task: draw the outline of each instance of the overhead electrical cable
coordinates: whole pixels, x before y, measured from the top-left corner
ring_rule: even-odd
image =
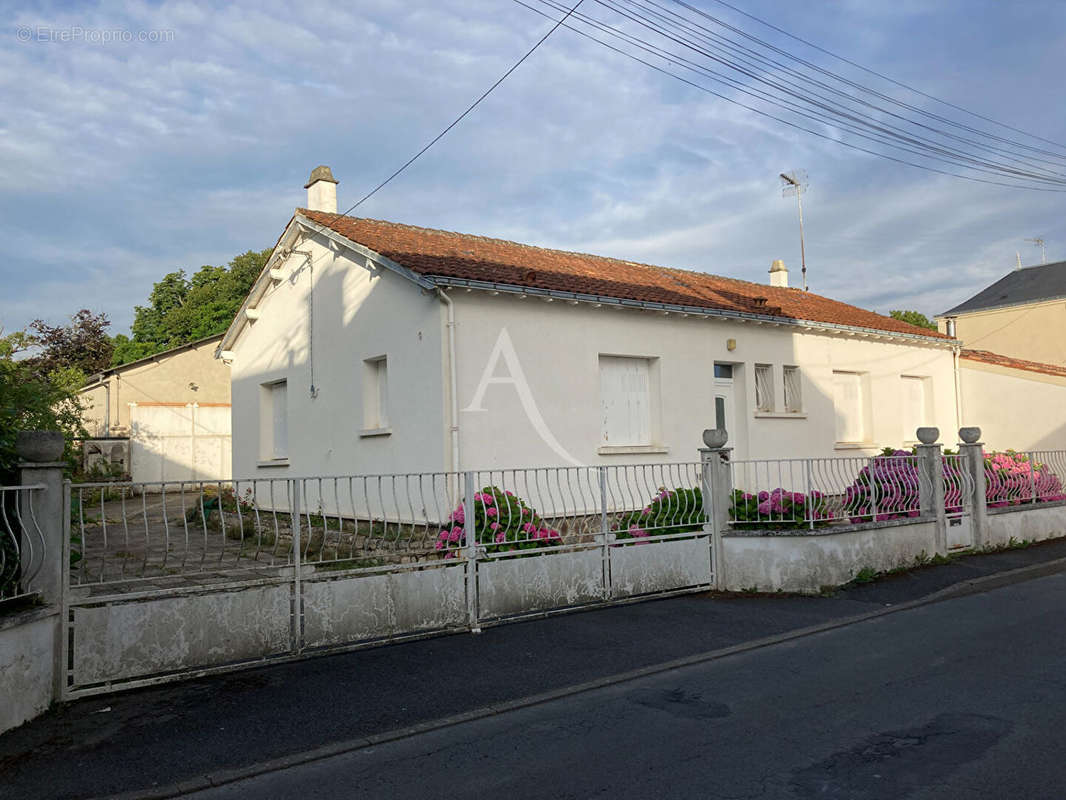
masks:
[[[714,1],[754,21],[824,54],[911,92],[984,121],[1060,148],[1066,150],[1066,145],[1026,131],[978,113],[932,95],[835,53],[759,18],[723,0]],[[704,12],[678,0],[673,1],[705,16],[709,16]],[[955,126],[960,124],[945,119]]]
[[[797,91],[781,83],[781,79],[770,79],[717,55],[689,39],[681,37],[663,29],[638,13],[622,7],[610,0],[594,0],[599,4],[665,38],[792,99],[810,106],[818,112],[845,119],[859,125],[868,127],[920,147],[928,147],[932,152],[969,161],[973,164],[999,171],[1009,176],[1066,185],[1066,174],[1054,172],[1027,162],[1019,162],[1011,153],[1007,156],[1015,160],[1015,164],[1007,164],[957,148],[958,146],[930,140],[921,134],[912,133],[891,124],[862,117],[855,109],[835,107],[831,98],[802,87]],[[916,123],[892,112],[886,112],[904,122],[917,125],[939,135],[945,134],[921,123]],[[629,5],[638,5],[632,0],[628,0]],[[785,79],[785,84],[797,85]],[[848,96],[848,100],[857,100]]]
[[[388,177],[346,210],[341,216],[346,215],[362,204],[404,171],[469,114],[523,63],[527,59],[574,13],[584,0],[578,0],[544,35],[496,81],[454,120],[413,156]]]
[[[955,172],[900,158],[843,140],[779,116],[716,91],[638,56],[621,47],[616,46],[572,24],[564,24],[572,12],[557,23],[608,49],[703,92],[790,127],[836,143],[854,150],[927,171],[979,183],[1015,188],[1058,193],[1066,190],[1039,185],[1033,185],[1032,181],[1050,181],[1047,177],[1039,175],[1027,179],[1030,183],[1013,183],[987,179]],[[863,138],[917,155],[923,158],[972,170],[1003,176],[1001,170],[991,170],[952,160],[942,155],[931,155],[889,142],[872,134],[865,134],[844,123],[832,123],[787,105],[764,92],[760,94],[743,88],[736,82],[712,72],[672,53],[653,46],[585,15],[573,14],[574,20],[598,29],[644,51],[672,66],[679,63],[689,69],[784,110],[791,114],[811,119],[820,124],[836,124]],[[554,16],[521,0],[513,0],[518,4],[538,14],[554,21]],[[551,0],[530,0],[561,11]]]

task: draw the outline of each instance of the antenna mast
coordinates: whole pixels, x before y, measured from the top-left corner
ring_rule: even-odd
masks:
[[[1042,255],[1041,263],[1046,265],[1046,241],[1042,238],[1037,237],[1035,238],[1027,238],[1026,241],[1032,243],[1036,246],[1040,247]]]
[[[802,277],[802,286],[804,291],[808,291],[804,238],[802,207],[801,197],[809,185],[806,170],[794,170],[790,173],[780,173],[779,176],[783,182],[782,197],[796,196],[799,215]]]

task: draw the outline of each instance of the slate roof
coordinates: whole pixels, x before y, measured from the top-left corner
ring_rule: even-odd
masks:
[[[968,349],[963,348],[960,352],[960,357],[964,359],[994,365],[1062,377],[1066,377],[1066,367],[1040,362],[1036,362],[1005,356],[988,351]]]
[[[628,300],[767,315],[784,319],[826,323],[945,340],[951,337],[796,288],[781,288],[707,274],[573,252],[538,247],[497,239],[382,221],[297,209],[298,214],[374,251],[419,274],[436,279],[454,278]]]
[[[1014,270],[969,299],[940,315],[944,317],[976,311],[1061,298],[1066,298],[1066,260],[1049,264],[1028,267]]]

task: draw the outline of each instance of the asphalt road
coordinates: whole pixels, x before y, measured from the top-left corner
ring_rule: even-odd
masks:
[[[207,799],[340,797],[419,798],[819,798],[867,800],[906,798],[1066,798],[1066,750],[1061,733],[1066,719],[1066,575],[1061,574],[914,609],[805,638],[380,745],[189,795]],[[441,675],[439,692],[475,692],[479,674]]]

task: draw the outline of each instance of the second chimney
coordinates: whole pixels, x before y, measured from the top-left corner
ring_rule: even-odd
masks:
[[[773,261],[769,271],[770,275],[770,285],[774,287],[779,287],[788,288],[788,272],[783,260],[778,259]]]
[[[321,164],[312,170],[309,180],[305,185],[307,192],[307,209],[314,211],[319,211],[337,214],[337,202],[336,185],[338,181],[333,177],[330,167]]]

